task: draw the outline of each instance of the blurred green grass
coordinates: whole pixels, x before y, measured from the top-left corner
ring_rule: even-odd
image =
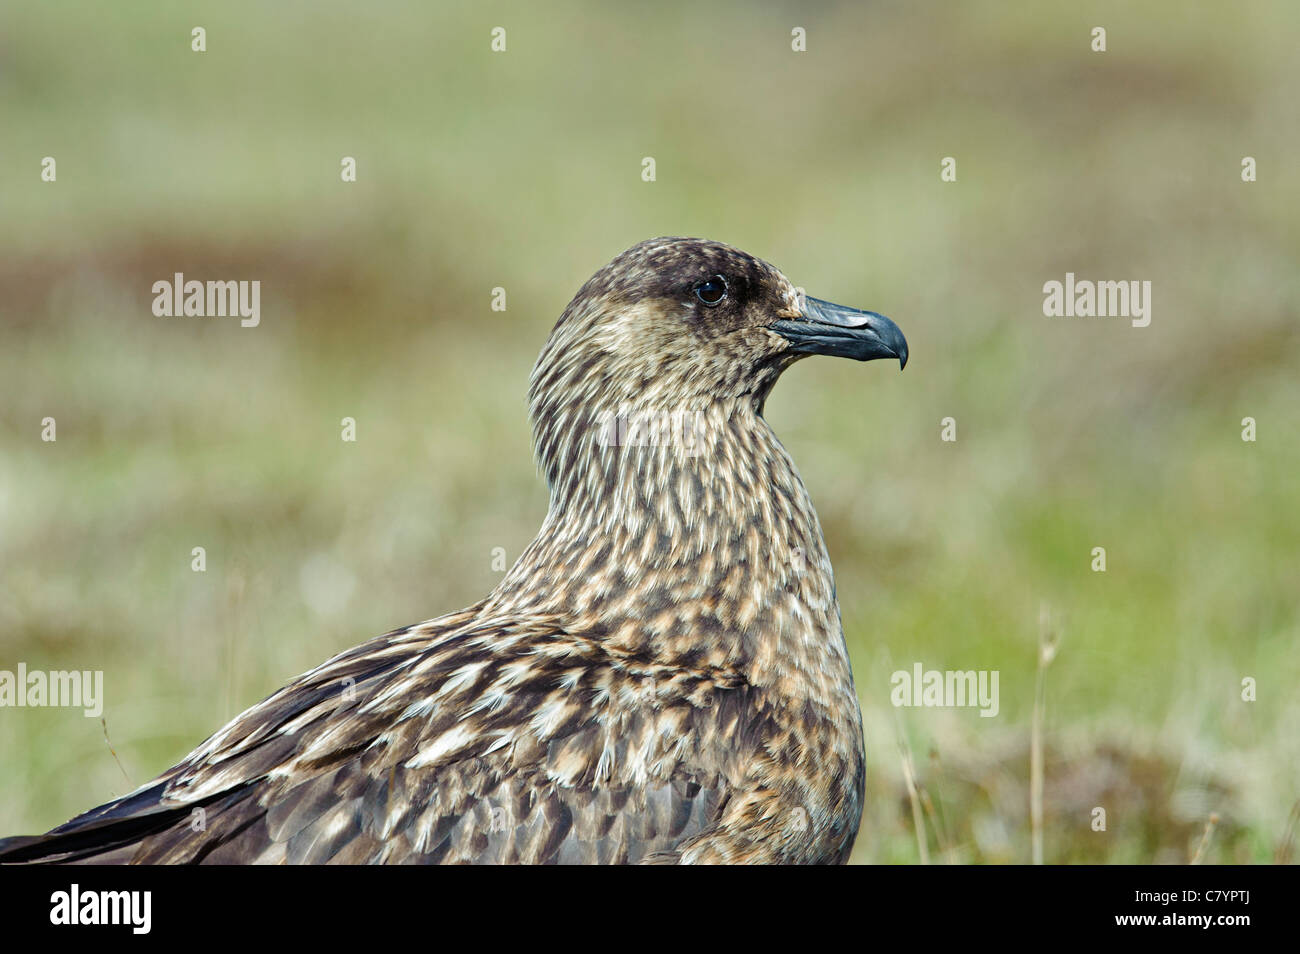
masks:
[[[524,398],[528,371],[552,323],[583,279],[628,244],[659,234],[708,235],[770,259],[815,295],[886,312],[906,330],[914,355],[906,373],[820,360],[790,370],[767,411],[800,467],[826,529],[866,721],[870,795],[855,860],[916,861],[918,843],[902,781],[898,726],[936,809],[925,834],[934,858],[991,862],[1029,859],[1027,749],[1040,607],[1048,606],[1064,641],[1048,675],[1047,861],[1180,862],[1190,859],[1211,811],[1220,814],[1209,861],[1272,861],[1300,791],[1300,665],[1297,654],[1300,309],[1295,44],[1300,13],[1292,2],[1250,2],[1190,12],[1182,4],[847,4],[806,11],[792,5],[394,4],[59,4],[0,9],[0,667],[104,669],[109,734],[133,786],[166,768],[231,716],[305,669],[370,635],[464,606],[495,585],[491,549],[518,555],[543,517],[546,497],[529,455]],[[95,720],[61,709],[0,711],[0,833],[41,831],[128,788]],[[262,281],[262,325],[154,318],[150,285],[173,274]],[[999,669],[1001,715],[890,707],[889,673],[918,661],[933,669]],[[1064,275],[1153,281],[1152,324],[1042,318],[1042,283]],[[1259,158],[1260,182],[1239,181],[1241,156]],[[339,182],[341,156],[358,157],[359,182]],[[507,27],[508,53],[488,52],[489,29]],[[957,156],[958,182],[939,182],[939,158]],[[1108,28],[1109,52],[1088,50],[1093,25]],[[1091,547],[1107,547],[1108,573],[1089,571]],[[339,441],[341,417],[358,419],[358,443]],[[190,572],[190,549],[207,547],[208,573]],[[1110,831],[1089,831],[1093,806],[1107,807]],[[208,52],[189,52],[192,26],[207,28]],[[958,419],[958,442],[939,441],[940,418]],[[790,53],[794,25],[808,29],[808,53]],[[44,155],[58,159],[57,184],[38,179]],[[58,443],[38,440],[44,416],[58,419]],[[1240,702],[1242,677],[1259,680],[1258,702]],[[1243,416],[1259,421],[1258,443],[1239,440]],[[492,287],[508,289],[508,311],[489,310]],[[657,182],[640,181],[642,156],[657,158]]]

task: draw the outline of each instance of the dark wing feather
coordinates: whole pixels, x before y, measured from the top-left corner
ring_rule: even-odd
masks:
[[[670,668],[622,654],[545,621],[478,620],[473,609],[378,638],[337,657],[245,712],[148,787],[83,815],[45,836],[0,842],[0,861],[211,863],[601,863],[673,860],[678,846],[715,826],[730,794],[744,776],[748,685],[727,670]]]

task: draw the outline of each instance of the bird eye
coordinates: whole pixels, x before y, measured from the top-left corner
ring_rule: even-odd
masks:
[[[696,297],[707,306],[715,306],[727,297],[727,284],[722,275],[717,275],[698,283],[694,287]]]

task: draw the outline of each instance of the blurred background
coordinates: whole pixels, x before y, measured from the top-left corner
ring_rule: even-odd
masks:
[[[532,461],[525,401],[528,373],[554,321],[589,274],[635,241],[667,233],[723,239],[772,262],[813,295],[887,313],[907,332],[908,370],[822,359],[793,367],[768,403],[768,417],[798,463],[825,526],[866,723],[870,789],[855,861],[1024,862],[1031,860],[1030,761],[1041,640],[1054,640],[1055,656],[1041,675],[1042,845],[1047,862],[1267,862],[1292,859],[1300,794],[1300,443],[1298,6],[1289,0],[1189,6],[1181,3],[744,4],[91,2],[0,8],[0,668],[104,670],[104,724],[73,709],[0,709],[0,834],[37,833],[150,779],[234,715],[298,674],[364,638],[468,605],[494,586],[493,547],[513,561],[541,524],[547,498]],[[1043,285],[1066,275],[1152,282],[1152,323],[1043,317]],[[178,272],[189,278],[261,281],[261,323],[153,316],[151,285]],[[890,673],[924,668],[1000,671],[1000,714],[890,706]],[[356,157],[357,182],[340,181],[341,157]],[[1241,181],[1242,157],[1257,158],[1258,182]],[[357,419],[357,442],[340,440],[341,418]],[[939,180],[944,156],[957,159],[957,182]],[[40,440],[42,418],[57,419],[57,442]],[[1093,27],[1107,28],[1107,52],[1091,50]],[[43,157],[57,159],[57,182],[41,181]],[[194,26],[205,27],[207,52],[190,51]],[[207,572],[191,571],[193,547],[206,548]],[[957,441],[940,440],[942,418],[956,419]],[[1242,418],[1257,420],[1258,441],[1242,441]],[[506,52],[490,51],[495,26],[506,28]],[[1095,546],[1106,547],[1107,572],[1091,570]],[[805,29],[807,52],[791,51],[793,28]]]

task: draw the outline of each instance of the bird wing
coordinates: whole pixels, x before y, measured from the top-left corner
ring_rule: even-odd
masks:
[[[600,863],[672,860],[678,847],[710,830],[745,773],[746,751],[752,751],[748,684],[732,670],[670,667],[606,648],[599,640],[567,631],[554,620],[482,619],[474,609],[387,634],[337,656],[238,716],[158,780],[43,835],[0,842],[0,862],[57,861],[164,863],[528,863],[555,862]]]

